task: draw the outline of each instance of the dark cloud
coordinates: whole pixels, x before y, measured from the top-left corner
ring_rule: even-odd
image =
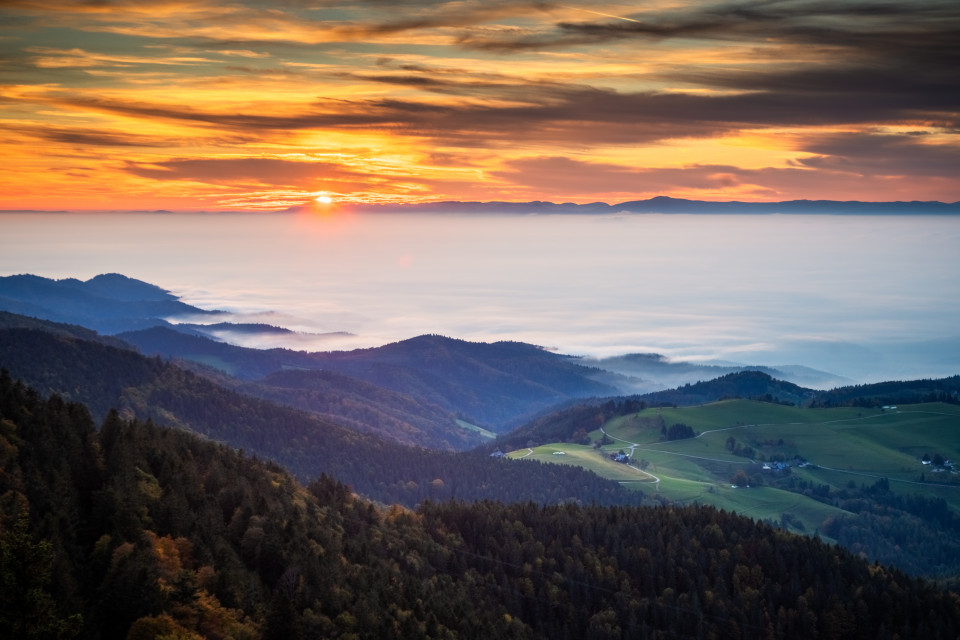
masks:
[[[288,68],[272,68],[256,67],[241,65],[230,65],[224,68],[230,71],[257,76],[272,77],[300,77],[304,75],[302,72]]]
[[[529,13],[539,14],[554,5],[550,3],[537,1],[491,0],[464,1],[460,0],[433,2],[386,2],[379,0],[367,0],[359,4],[372,6],[372,18],[345,23],[336,27],[335,31],[342,36],[362,38],[396,34],[404,32],[439,29],[463,29],[503,18],[510,18]]]
[[[354,181],[363,178],[341,165],[323,162],[304,162],[270,158],[217,158],[195,159],[170,159],[154,164],[128,163],[124,170],[139,176],[159,180],[184,180],[214,184],[258,183],[280,187],[303,188],[316,188],[319,183],[331,180],[342,181]]]
[[[585,194],[617,192],[653,192],[665,189],[715,189],[742,183],[739,175],[742,170],[736,167],[721,165],[696,165],[679,168],[636,168],[607,163],[588,162],[557,156],[518,159],[505,163],[506,170],[492,173],[495,177],[536,191],[551,190],[559,194],[573,196]]]
[[[796,199],[808,197],[811,192],[825,199],[849,199],[842,195],[852,190],[872,194],[872,200],[914,199],[917,188],[928,194],[942,187],[944,194],[951,192],[950,184],[943,180],[943,170],[934,175],[901,175],[891,163],[886,173],[861,171],[859,165],[843,163],[841,156],[815,167],[799,162],[796,167],[749,169],[728,165],[693,164],[681,167],[657,168],[637,168],[607,163],[586,162],[563,157],[536,157],[508,161],[504,170],[490,173],[496,178],[533,193],[550,193],[553,198],[588,198],[610,193],[657,194],[672,190],[697,191],[709,194],[737,187],[739,193],[745,193],[769,199]]]
[[[90,129],[77,129],[49,126],[19,126],[17,127],[7,127],[9,131],[49,141],[87,147],[166,147],[175,146],[175,142],[170,140],[127,133]]]
[[[804,142],[802,148],[805,152],[820,154],[815,157],[797,160],[798,165],[812,168],[856,172],[868,175],[899,175],[919,177],[938,177],[955,179],[960,165],[960,147],[935,140],[928,140],[929,135],[835,134],[827,136],[818,136]]]
[[[529,92],[526,104],[494,105],[472,102],[464,104],[432,104],[422,101],[391,99],[369,100],[317,100],[312,107],[291,113],[243,113],[202,111],[186,107],[83,97],[52,99],[57,104],[148,119],[161,118],[231,129],[252,135],[260,132],[331,128],[343,130],[376,130],[470,146],[522,140],[570,144],[632,144],[667,139],[722,135],[745,128],[815,125],[857,125],[886,121],[905,122],[919,118],[924,106],[916,96],[894,92],[884,101],[871,94],[837,92],[835,99],[824,105],[821,95],[803,90],[715,96],[674,93],[619,93],[611,90],[547,85]]]
[[[447,69],[434,69],[418,65],[402,65],[397,68],[399,72],[392,71],[378,74],[360,73],[339,74],[357,81],[376,82],[407,87],[441,94],[484,97],[500,100],[510,100],[521,103],[535,101],[541,96],[571,89],[571,85],[540,81],[531,81],[489,73],[479,74],[465,70]]]
[[[493,35],[472,33],[462,36],[460,46],[507,54],[517,51],[543,50],[635,40],[654,45],[677,39],[758,44],[757,64],[733,69],[709,63],[668,69],[660,79],[695,83],[702,86],[745,91],[780,92],[803,96],[820,95],[822,105],[805,105],[825,114],[836,108],[836,100],[867,102],[885,101],[925,112],[948,110],[943,119],[951,126],[956,126],[960,95],[956,78],[960,60],[960,2],[950,1],[879,2],[870,0],[846,2],[764,1],[728,2],[643,13],[630,18],[574,23],[558,23],[552,31],[514,37],[508,33]],[[772,46],[810,46],[809,56],[803,63],[789,56],[779,60]]]
[[[888,55],[896,55],[906,51],[928,51],[932,48],[955,52],[959,46],[955,37],[960,10],[954,0],[917,0],[910,2],[847,1],[843,2],[813,2],[802,0],[753,0],[691,5],[585,22],[559,22],[552,31],[523,35],[518,38],[502,37],[510,34],[468,34],[460,43],[473,48],[508,51],[512,49],[552,48],[638,38],[655,41],[681,38],[705,40],[775,42],[850,48]]]

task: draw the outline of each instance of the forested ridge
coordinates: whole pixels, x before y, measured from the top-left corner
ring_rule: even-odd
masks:
[[[146,330],[122,333],[119,337],[136,346],[145,354],[212,363],[217,368],[243,380],[252,381],[285,369],[323,370],[332,371],[439,406],[450,412],[498,431],[514,426],[534,413],[571,398],[613,394],[618,390],[594,379],[600,371],[577,363],[575,359],[553,353],[532,345],[515,342],[477,343],[435,335],[425,335],[374,348],[347,351],[307,353],[282,349],[252,349],[217,342],[164,327],[154,327]]]
[[[878,383],[846,386],[827,391],[819,392],[812,405],[822,407],[847,406],[875,407],[890,405],[929,402],[944,402],[954,404],[960,403],[960,375],[939,379],[928,379],[904,381],[887,381]]]
[[[617,483],[576,467],[493,459],[481,452],[454,453],[404,446],[347,428],[328,419],[232,391],[163,360],[70,336],[57,336],[38,329],[0,329],[0,366],[44,393],[60,393],[68,399],[88,403],[99,420],[114,406],[122,416],[153,420],[158,424],[185,428],[206,437],[278,462],[305,482],[324,473],[335,476],[361,494],[378,501],[413,506],[426,499],[464,499],[531,500],[542,503],[575,500],[605,504],[638,504],[647,499],[641,493],[624,489]]]
[[[896,571],[870,564],[819,540],[788,534],[726,512],[700,507],[647,507],[426,502],[415,511],[375,505],[353,495],[346,486],[324,475],[303,488],[283,469],[181,431],[108,414],[99,431],[85,406],[55,397],[45,398],[7,375],[0,378],[0,638],[227,638],[304,640],[318,638],[955,638],[960,631],[960,597]]]

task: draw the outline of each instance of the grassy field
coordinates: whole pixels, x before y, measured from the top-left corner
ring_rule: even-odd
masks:
[[[476,432],[482,437],[486,439],[494,439],[497,437],[495,433],[478,426],[462,420],[458,419],[456,421],[459,426],[467,430]]]
[[[792,529],[811,533],[826,519],[841,510],[795,492],[771,486],[788,482],[828,485],[835,490],[856,485],[871,485],[881,478],[888,478],[892,491],[944,498],[953,509],[960,510],[960,477],[948,470],[935,472],[931,466],[920,463],[923,454],[939,455],[960,463],[960,407],[940,403],[908,405],[886,410],[853,408],[809,409],[743,400],[728,400],[695,407],[652,409],[610,420],[590,435],[596,441],[605,433],[614,441],[598,449],[588,446],[557,443],[512,452],[511,457],[582,466],[631,487],[682,502],[696,501],[761,519],[788,520]],[[688,424],[698,434],[695,438],[667,442],[661,431],[676,423]],[[731,479],[741,469],[754,481],[750,487],[731,487]],[[609,460],[609,454],[621,450],[632,454],[630,466]],[[764,469],[764,460],[786,460],[790,466],[787,470]],[[731,446],[743,454],[752,451],[753,459],[731,452]],[[809,461],[809,466],[799,466],[799,459]]]

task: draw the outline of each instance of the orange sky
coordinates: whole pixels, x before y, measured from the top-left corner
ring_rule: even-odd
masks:
[[[489,0],[378,2],[117,0],[93,3],[76,0],[7,0],[0,4],[0,209],[282,209],[322,195],[338,201],[397,202],[452,200],[615,202],[665,195],[706,200],[960,200],[960,43],[960,5],[955,1],[682,1],[557,3]]]

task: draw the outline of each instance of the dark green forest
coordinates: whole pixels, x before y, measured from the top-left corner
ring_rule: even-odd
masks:
[[[861,560],[846,550],[709,507],[642,507],[426,500],[417,510],[380,506],[355,496],[347,486],[325,475],[304,487],[274,463],[258,460],[185,431],[108,413],[99,429],[85,405],[42,395],[3,373],[0,388],[0,638],[246,638],[815,638],[955,638],[960,632],[960,598],[925,581]]]
[[[954,404],[960,403],[960,375],[946,378],[903,381],[892,381],[870,384],[848,386],[818,393],[811,406],[819,407],[852,406],[869,407],[878,407],[889,405],[929,402],[942,402]]]

